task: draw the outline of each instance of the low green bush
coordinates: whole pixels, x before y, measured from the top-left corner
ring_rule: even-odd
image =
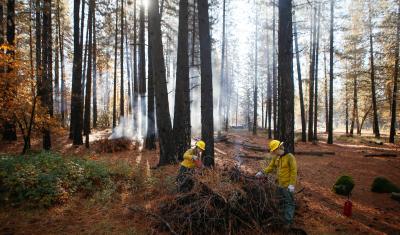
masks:
[[[355,185],[353,180],[352,177],[345,175],[339,177],[333,187],[333,191],[337,194],[347,196],[349,196]]]
[[[87,196],[90,196],[97,192],[104,190],[108,190],[118,181],[129,179],[129,173],[127,169],[121,170],[121,167],[110,167],[110,164],[85,158],[81,158],[63,157],[57,154],[50,152],[42,152],[40,153],[23,156],[4,156],[0,157],[0,204],[16,206],[23,204],[36,207],[48,207],[58,203],[62,203],[69,199],[72,194],[80,192]]]
[[[384,177],[376,177],[373,182],[372,184],[371,191],[374,192],[381,193],[385,193],[400,192],[400,188],[398,187],[393,183]]]

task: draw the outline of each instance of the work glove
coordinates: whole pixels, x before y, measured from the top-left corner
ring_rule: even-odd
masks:
[[[198,156],[194,155],[192,157],[193,162],[194,161],[198,160]]]
[[[288,191],[292,193],[294,193],[295,189],[294,185],[289,185],[288,187]]]
[[[264,173],[260,171],[261,172],[258,172],[255,176],[256,178],[260,178],[264,176]]]

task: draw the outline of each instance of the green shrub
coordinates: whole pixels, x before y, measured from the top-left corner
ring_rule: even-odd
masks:
[[[374,192],[381,193],[385,193],[400,192],[400,190],[397,186],[387,179],[383,177],[376,177],[373,182],[372,184],[371,191]]]
[[[353,180],[352,177],[345,175],[339,177],[333,187],[333,191],[337,194],[347,196],[349,196],[355,185]]]
[[[24,156],[6,156],[0,157],[0,204],[5,205],[19,205],[24,203],[30,206],[39,207],[48,207],[55,204],[65,202],[73,194],[80,191],[89,197],[103,190],[107,190],[106,195],[111,194],[112,189],[116,189],[113,185],[119,181],[128,179],[127,168],[123,172],[119,167],[115,168],[106,163],[83,158],[65,158],[57,154],[49,152],[40,152],[42,153]],[[113,176],[118,175],[118,177]]]

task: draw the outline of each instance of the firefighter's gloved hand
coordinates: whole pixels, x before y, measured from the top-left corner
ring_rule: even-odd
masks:
[[[260,178],[264,176],[263,172],[259,171],[261,172],[258,172],[255,176],[256,178]]]
[[[198,160],[198,156],[194,155],[192,157],[193,162],[194,161]]]
[[[294,193],[295,189],[294,185],[289,185],[288,187],[288,191],[292,193]]]

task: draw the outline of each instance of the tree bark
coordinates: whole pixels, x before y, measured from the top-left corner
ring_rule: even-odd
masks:
[[[220,85],[219,104],[218,111],[219,111],[218,115],[218,119],[219,123],[218,122],[219,128],[219,132],[221,128],[222,129],[223,124],[225,120],[223,109],[224,109],[226,104],[223,102],[226,95],[225,92],[225,85],[226,87],[224,75],[225,75],[225,49],[226,49],[225,45],[226,23],[226,0],[223,0],[223,8],[222,29],[222,39],[221,52],[222,50],[221,57],[221,62],[220,81]]]
[[[52,80],[52,29],[51,0],[45,0],[43,6],[43,29],[42,36],[43,34],[42,43],[43,54],[42,59],[43,70],[42,77],[42,89],[41,104],[48,109],[46,114],[52,117],[53,115],[53,103]],[[50,127],[46,126],[43,130],[43,148],[46,150],[50,150],[51,146],[51,142]]]
[[[191,134],[190,115],[190,91],[189,68],[188,43],[188,0],[180,0],[179,5],[179,20],[178,43],[177,61],[176,82],[175,98],[174,121],[173,129],[176,148],[176,152],[178,160],[182,160],[184,152],[190,147]]]
[[[314,119],[313,124],[314,122],[313,139],[313,143],[315,144],[318,139],[317,133],[318,129],[318,74],[319,68],[318,70],[319,60],[319,55],[320,35],[320,28],[321,10],[321,6],[319,3],[318,10],[318,24],[317,29],[316,48],[315,64],[314,79],[315,83],[314,106]]]
[[[164,59],[163,50],[161,28],[161,21],[159,13],[159,4],[158,0],[153,0],[148,6],[152,9],[148,12],[150,13],[149,25],[151,29],[150,32],[151,32],[150,36],[152,48],[151,52],[152,54],[153,71],[157,114],[156,112],[157,127],[159,139],[160,153],[159,166],[173,163],[176,161],[175,158],[174,139],[172,137],[172,128],[168,100],[168,93],[166,81],[165,63]]]
[[[118,0],[116,0],[116,8],[115,12],[116,16],[115,27],[115,33],[114,52],[114,74],[113,93],[113,128],[115,128],[117,123],[116,103],[117,95],[117,63],[118,39],[118,35],[117,37],[118,31]]]
[[[138,119],[139,115],[138,108],[139,86],[138,75],[138,67],[137,58],[138,60],[137,53],[137,15],[137,1],[135,0],[134,3],[134,29],[133,46],[134,50],[133,55],[133,114],[133,126],[135,130],[138,130]],[[150,28],[150,23],[149,26]]]
[[[120,82],[120,117],[124,117],[125,115],[124,109],[125,111],[124,98],[125,93],[124,86],[124,70],[123,72],[124,66],[124,62],[123,64],[124,56],[123,46],[124,44],[124,0],[121,0],[121,14],[120,18],[121,18],[120,22],[121,26],[120,33],[120,77],[121,75]]]
[[[298,44],[298,39],[297,22],[295,18],[294,19],[295,23],[294,23],[295,43],[295,48],[297,67],[298,82],[299,88],[300,107],[301,115],[302,135],[302,141],[305,142],[306,142],[307,138],[306,131],[306,123],[305,112],[303,95],[302,80],[301,72],[300,55]]]
[[[95,0],[90,0],[89,2],[88,19],[87,26],[89,31],[88,36],[88,57],[87,59],[88,63],[86,76],[87,74],[86,85],[85,99],[84,126],[85,144],[86,148],[89,148],[89,144],[90,124],[90,116],[91,101],[90,103],[91,95],[92,73],[92,68],[93,40],[93,15]]]
[[[313,135],[314,115],[314,86],[315,70],[315,66],[316,44],[316,33],[317,11],[314,5],[313,7],[313,11],[312,38],[312,44],[311,55],[309,79],[309,106],[308,115],[308,141],[313,141],[314,137]]]
[[[211,52],[211,45],[210,28],[208,7],[208,0],[198,0],[198,13],[199,27],[200,47],[201,69],[201,108],[202,138],[206,145],[206,149],[204,153],[205,158],[203,163],[207,166],[214,166],[214,133],[213,110],[213,96],[212,75]]]
[[[6,31],[7,31],[6,35],[7,41],[9,45],[14,46],[15,44],[15,0],[8,0],[7,3],[7,22]],[[3,140],[9,141],[13,141],[17,140],[15,120],[8,120],[3,123],[4,127],[3,132]],[[8,67],[4,69],[7,73],[11,71],[13,67],[9,66]],[[8,50],[7,54],[12,54],[15,52],[12,50]],[[2,10],[1,13],[3,12]]]
[[[155,140],[156,140],[155,125],[155,109],[154,105],[155,103],[154,84],[152,56],[152,46],[150,38],[152,34],[150,24],[148,26],[148,44],[149,42],[148,49],[148,84],[147,89],[148,87],[147,118],[147,129],[145,145],[146,149],[153,150],[151,149],[156,149],[156,145]],[[149,19],[151,14],[151,10],[149,7],[148,9],[148,21]]]
[[[139,21],[139,70],[138,68],[139,76],[139,93],[141,97],[140,101],[141,107],[140,112],[141,110],[141,117],[145,117],[146,115],[146,69],[145,46],[145,15],[144,17],[145,12],[145,8],[143,0],[141,0],[141,5],[139,11],[140,18]],[[141,124],[139,127],[141,131],[142,135],[144,135],[146,127],[144,118],[141,119]]]
[[[281,99],[280,113],[285,115],[280,116],[280,138],[285,144],[285,149],[290,152],[294,152],[294,97],[293,70],[293,46],[292,11],[292,0],[279,0],[279,22],[278,45],[279,49],[278,56],[278,69],[281,85],[281,94],[285,94],[285,99]]]
[[[333,144],[333,81],[334,77],[333,70],[333,58],[334,48],[333,43],[334,37],[333,33],[334,15],[334,0],[331,0],[330,3],[330,32],[330,71],[329,76],[330,74],[329,87],[329,115],[328,134],[328,138],[327,143],[329,144]]]
[[[94,3],[92,22],[93,28],[92,35],[93,33],[93,40],[92,44],[93,50],[92,54],[93,52],[92,58],[93,56],[93,63],[92,61],[93,69],[92,67],[93,73],[93,89],[92,87],[93,93],[92,100],[93,116],[93,120],[92,122],[93,128],[97,128],[97,79],[97,49],[96,30],[96,3]]]
[[[394,143],[394,138],[396,134],[396,120],[397,100],[397,94],[399,66],[399,51],[400,31],[400,3],[399,3],[397,15],[397,29],[396,38],[395,57],[395,61],[393,79],[393,91],[392,95],[391,114],[391,121],[390,132],[389,141],[390,143]]]
[[[253,135],[256,135],[257,133],[257,123],[258,115],[257,111],[258,105],[258,42],[257,44],[258,40],[258,13],[256,9],[256,16],[255,43],[255,59],[254,63],[255,67],[255,76],[254,85],[253,110],[253,126],[252,131]]]
[[[73,141],[74,145],[83,145],[82,132],[83,121],[82,118],[83,107],[82,96],[82,82],[81,84],[82,76],[82,45],[80,42],[80,31],[79,27],[80,19],[79,9],[81,0],[74,0],[74,43],[73,66],[72,78],[71,111],[71,126]]]
[[[375,75],[374,54],[373,40],[372,23],[372,17],[371,0],[369,2],[369,32],[370,52],[370,68],[371,88],[372,107],[373,111],[373,131],[375,135],[376,138],[380,138],[379,123],[378,119],[377,106],[376,96],[375,79]]]
[[[274,137],[275,139],[279,139],[278,132],[278,128],[277,123],[278,119],[277,104],[278,106],[277,100],[278,96],[277,95],[277,88],[278,90],[277,83],[277,76],[276,49],[276,11],[275,0],[272,0],[273,12],[273,17],[272,36],[273,34],[272,41],[272,46],[273,44],[272,51],[272,55],[273,59],[272,59],[273,79],[272,85],[273,95],[273,105],[272,103],[273,109],[273,114],[274,118],[273,119],[274,133]]]

